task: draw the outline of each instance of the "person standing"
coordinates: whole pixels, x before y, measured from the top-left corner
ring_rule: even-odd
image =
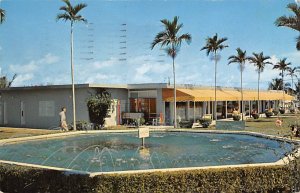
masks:
[[[59,114],[60,118],[60,126],[62,129],[62,131],[67,131],[69,130],[67,125],[66,116],[66,107],[62,107],[61,111],[62,110]]]

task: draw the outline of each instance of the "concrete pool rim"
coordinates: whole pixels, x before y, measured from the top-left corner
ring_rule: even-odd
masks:
[[[229,165],[211,166],[192,167],[174,168],[156,169],[136,170],[122,171],[100,172],[87,172],[83,171],[64,168],[55,167],[32,164],[12,161],[0,160],[0,163],[14,165],[36,168],[59,171],[63,172],[67,174],[77,174],[88,175],[92,177],[99,175],[120,174],[138,174],[143,173],[166,172],[188,171],[195,170],[220,169],[240,168],[251,167],[283,166],[287,165],[292,158],[291,154],[275,162],[244,164]],[[0,140],[0,145],[19,143],[36,140],[52,139],[89,134],[98,133],[122,133],[137,132],[137,129],[131,129],[129,130],[98,130],[84,131],[66,132],[34,136],[15,138],[6,139]],[[276,136],[253,132],[245,131],[212,130],[186,129],[156,129],[150,128],[150,132],[156,131],[157,132],[177,132],[200,133],[205,133],[228,134],[234,134],[247,135],[269,139],[274,140],[296,144],[300,145],[300,140],[290,139],[289,138]],[[296,156],[300,156],[300,146],[293,150]]]

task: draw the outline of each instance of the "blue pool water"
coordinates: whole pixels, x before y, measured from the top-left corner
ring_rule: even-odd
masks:
[[[138,137],[137,131],[133,133],[109,133],[87,134],[61,138],[25,142],[0,146],[0,159],[4,160],[65,168],[93,172],[98,172],[119,171],[149,169],[186,167],[212,166],[219,165],[246,164],[257,163],[274,162],[283,157],[285,153],[290,152],[293,148],[293,144],[278,141],[254,136],[237,134],[198,133],[176,132],[156,132],[150,133],[150,138],[146,138],[145,143],[146,148],[140,148],[141,141]]]

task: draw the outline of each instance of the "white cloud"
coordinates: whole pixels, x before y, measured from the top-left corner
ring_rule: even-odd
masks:
[[[156,58],[152,56],[148,55],[140,55],[133,57],[128,57],[127,61],[119,61],[119,59],[113,57],[106,60],[92,62],[92,63],[78,65],[75,69],[76,74],[75,78],[77,82],[94,83],[119,83],[123,84],[130,83],[160,82],[162,82],[164,79],[163,75],[172,69],[171,64],[164,63],[158,62]]]
[[[41,59],[36,62],[39,64],[43,64],[41,65],[46,64],[51,64],[55,63],[59,61],[59,57],[54,55],[50,53],[47,54]]]
[[[276,55],[273,55],[269,58],[272,58],[268,61],[271,62],[273,64],[274,64],[278,63],[280,59],[278,59]]]
[[[118,61],[118,59],[116,58],[110,58],[109,60],[101,61],[97,61],[92,64],[93,67],[97,69],[101,69],[107,67],[113,67]]]
[[[18,75],[14,81],[13,84],[13,86],[23,86],[27,84],[24,84],[28,81],[31,81],[34,77],[35,76],[31,73],[26,73],[28,74],[18,74]]]
[[[9,67],[10,71],[14,72],[12,73],[22,74],[31,73],[35,72],[38,68],[38,66],[36,62],[35,61],[31,61],[30,63],[23,65],[10,65]]]
[[[40,83],[44,83],[47,76],[43,76],[43,72],[46,72],[41,68],[45,67],[45,64],[53,64],[59,61],[59,57],[56,56],[50,53],[48,53],[40,59],[36,60],[33,60],[26,64],[17,64],[9,65],[9,69],[13,74],[17,74],[17,76],[13,83],[13,86],[20,86],[27,85],[30,83],[34,82],[34,78],[35,79],[37,74],[44,78],[44,80],[40,80]],[[52,83],[55,80],[51,80]]]

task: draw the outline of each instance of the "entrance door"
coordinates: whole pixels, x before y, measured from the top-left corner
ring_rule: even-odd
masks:
[[[21,125],[25,125],[25,105],[23,101],[21,101]]]

